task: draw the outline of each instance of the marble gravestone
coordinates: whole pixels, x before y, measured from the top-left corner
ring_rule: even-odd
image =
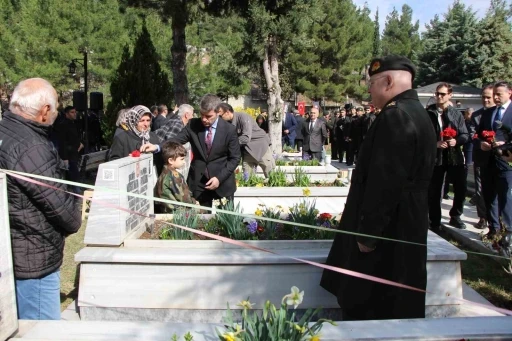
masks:
[[[0,341],[6,340],[18,329],[18,325],[15,290],[14,283],[14,278],[11,247],[11,242],[9,225],[6,180],[6,175],[2,173],[0,175]]]
[[[104,163],[99,166],[95,184],[97,186],[110,189],[96,189],[92,196],[91,208],[89,214],[86,229],[84,243],[90,245],[103,245],[120,246],[127,236],[143,227],[150,229],[153,222],[147,216],[154,213],[154,201],[128,195],[127,192],[149,196],[153,196],[156,179],[155,169],[153,165],[153,156],[144,154],[139,157],[128,157]],[[116,209],[121,206],[124,210]],[[133,213],[137,212],[145,216]]]

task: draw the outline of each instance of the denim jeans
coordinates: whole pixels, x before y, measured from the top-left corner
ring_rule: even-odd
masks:
[[[19,319],[30,320],[61,320],[60,301],[60,271],[58,270],[39,279],[16,279],[16,289],[18,316]]]

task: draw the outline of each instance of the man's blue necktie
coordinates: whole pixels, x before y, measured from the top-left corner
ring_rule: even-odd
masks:
[[[493,130],[496,131],[497,129],[496,121],[500,121],[501,123],[503,114],[502,111],[503,107],[499,106],[497,111],[495,115],[495,117],[493,123]]]

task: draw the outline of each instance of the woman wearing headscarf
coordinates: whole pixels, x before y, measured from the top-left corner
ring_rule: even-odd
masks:
[[[113,160],[126,157],[132,152],[140,149],[141,146],[146,143],[159,144],[160,141],[156,134],[150,131],[151,125],[151,115],[150,111],[147,107],[140,105],[130,108],[126,115],[126,125],[128,126],[128,130],[120,132],[119,134],[115,135],[110,151],[109,160]],[[154,155],[154,163],[159,174],[161,172],[162,166],[161,155],[159,153]]]
[[[116,136],[125,131],[129,130],[126,119],[128,113],[130,109],[121,109],[118,113],[118,117],[116,123],[116,127],[117,127],[115,131],[114,136]]]

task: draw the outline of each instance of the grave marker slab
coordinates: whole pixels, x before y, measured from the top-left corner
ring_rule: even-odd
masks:
[[[14,279],[9,222],[8,209],[6,175],[0,173],[0,340],[5,340],[10,336],[18,329],[18,325]]]
[[[91,245],[110,245],[119,246],[126,237],[143,226],[150,228],[152,223],[151,219],[130,212],[122,211],[111,206],[112,205],[147,215],[154,213],[154,202],[150,200],[129,196],[127,192],[149,196],[153,196],[154,185],[156,181],[156,176],[154,168],[152,155],[143,155],[139,157],[128,157],[101,164],[98,170],[95,185],[112,190],[98,189],[94,191],[86,229],[84,243]]]

